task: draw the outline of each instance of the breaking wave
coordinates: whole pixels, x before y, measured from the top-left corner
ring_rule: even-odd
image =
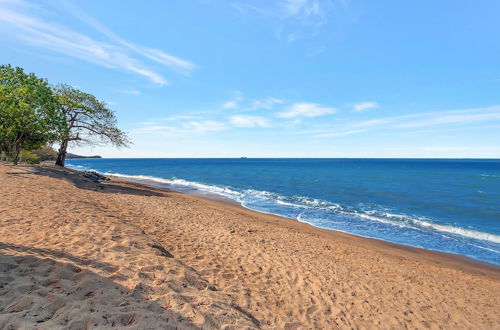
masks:
[[[105,172],[104,174],[141,182],[160,184],[174,190],[179,189],[185,191],[185,187],[221,195],[236,200],[246,207],[260,211],[268,212],[271,205],[273,209],[272,213],[290,218],[290,213],[279,207],[295,210],[309,210],[316,211],[314,215],[329,217],[336,215],[361,218],[365,220],[373,221],[400,228],[410,228],[416,230],[427,231],[431,230],[467,238],[500,244],[500,235],[493,234],[454,226],[435,223],[426,218],[397,214],[376,210],[358,210],[327,201],[303,196],[287,196],[277,193],[267,191],[251,189],[237,189],[232,187],[212,185],[198,182],[175,178],[169,179],[144,175],[131,175],[112,172]],[[303,220],[303,212],[297,212],[295,219],[315,224],[315,222]],[[77,165],[69,167],[79,170],[84,170],[84,166]],[[500,251],[489,248],[489,250],[499,254]],[[328,228],[335,229],[333,226]]]

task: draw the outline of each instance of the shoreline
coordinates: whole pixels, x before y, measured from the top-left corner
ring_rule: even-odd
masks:
[[[294,220],[250,210],[235,204],[114,178],[108,181],[96,182],[78,171],[48,166],[0,166],[0,181],[2,200],[0,204],[0,263],[4,278],[0,303],[0,328],[96,328],[126,327],[137,328],[271,329],[338,328],[447,328],[460,329],[500,327],[500,273],[498,269],[441,253],[403,246],[316,227]]]
[[[111,177],[115,180],[121,180],[140,185],[162,189],[166,191],[189,195],[215,202],[218,202],[225,206],[232,207],[238,207],[242,210],[261,215],[271,216],[281,220],[290,221],[302,225],[309,230],[318,231],[325,235],[333,234],[333,236],[340,237],[344,235],[352,239],[370,240],[370,241],[385,247],[396,249],[421,256],[425,255],[425,258],[439,262],[449,263],[451,265],[456,263],[458,264],[465,263],[472,266],[483,267],[487,269],[500,272],[500,265],[458,254],[436,250],[422,248],[409,245],[395,243],[381,239],[358,235],[333,229],[319,227],[297,219],[289,218],[276,214],[256,210],[246,207],[241,203],[224,195],[195,188],[183,189],[178,190],[167,186],[170,184],[157,183],[151,180],[128,178],[110,174],[105,176]],[[73,171],[83,172],[75,169],[69,169]]]

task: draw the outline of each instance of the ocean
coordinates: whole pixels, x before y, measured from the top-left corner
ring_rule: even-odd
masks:
[[[500,159],[266,159],[242,158],[238,159],[73,159],[67,161],[67,167],[79,170],[95,170],[102,173],[153,184],[184,192],[203,191],[218,194],[237,201],[247,208],[299,220],[315,226],[415,247],[457,254],[500,265]]]

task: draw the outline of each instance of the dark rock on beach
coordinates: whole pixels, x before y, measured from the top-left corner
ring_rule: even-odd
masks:
[[[92,180],[98,183],[102,181],[105,181],[110,180],[109,178],[95,171],[85,171],[83,175],[83,176]]]

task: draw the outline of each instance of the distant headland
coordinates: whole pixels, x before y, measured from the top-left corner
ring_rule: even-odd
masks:
[[[72,153],[67,153],[66,156],[67,159],[74,159],[91,158],[97,158],[99,159],[103,157],[99,155],[97,155],[87,156],[74,154]]]

